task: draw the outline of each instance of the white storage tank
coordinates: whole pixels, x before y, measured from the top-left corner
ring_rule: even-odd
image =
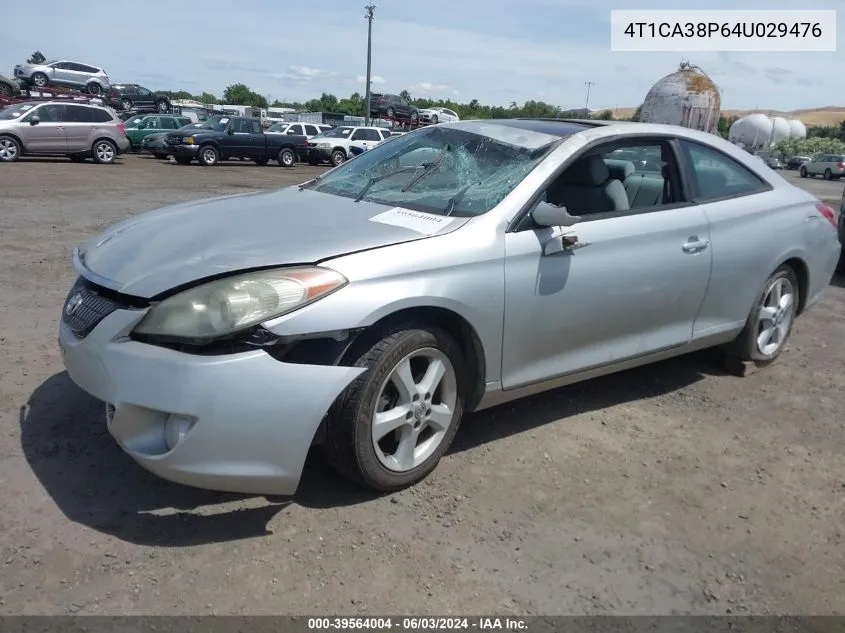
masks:
[[[790,138],[795,139],[802,139],[806,138],[807,134],[807,130],[805,125],[800,120],[792,119],[788,121],[790,129]]]
[[[756,113],[742,118],[733,123],[729,131],[729,140],[734,143],[741,145],[746,149],[750,149],[764,147],[769,145],[772,135],[774,127],[774,123],[766,114]]]
[[[716,131],[720,115],[721,98],[719,89],[709,77],[700,69],[687,63],[681,63],[678,71],[663,78],[650,89],[641,107],[639,121],[654,123],[684,126],[712,133]]]
[[[771,139],[771,143],[773,143],[790,138],[791,134],[790,126],[787,120],[781,117],[775,117],[773,120],[773,129]]]

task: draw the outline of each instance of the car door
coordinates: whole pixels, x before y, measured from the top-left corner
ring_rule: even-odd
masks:
[[[616,161],[618,169],[610,173],[610,146],[586,150],[575,156],[576,162],[551,178],[535,205],[566,202],[567,211],[582,215],[582,221],[569,228],[540,228],[528,217],[505,236],[505,303],[502,366],[502,385],[507,390],[687,344],[691,339],[695,322],[708,287],[712,254],[709,245],[709,223],[702,209],[684,199],[674,146],[667,138],[639,139],[634,144],[657,150],[665,166],[660,171],[638,171],[631,161]],[[601,206],[588,198],[573,205],[583,190],[601,190]],[[596,165],[586,170],[587,178],[580,180],[581,165],[593,165],[597,157],[606,168]],[[575,247],[563,247],[562,235],[577,240]],[[612,207],[604,206],[606,195],[614,202]]]
[[[149,90],[141,86],[134,86],[136,94],[134,98],[137,106],[145,108],[152,108],[155,104],[155,95]]]
[[[365,151],[377,145],[382,140],[377,130],[365,128],[358,128],[352,135],[350,145],[350,147],[356,147]]]
[[[91,143],[90,136],[95,123],[91,115],[91,109],[83,105],[71,104],[66,104],[66,125],[67,151],[70,153],[79,153],[87,151],[91,149]]]
[[[34,154],[63,154],[67,151],[65,112],[66,104],[48,103],[39,107],[22,117],[19,132],[25,151]]]
[[[50,66],[51,72],[49,78],[50,83],[53,84],[63,86],[72,85],[73,79],[72,68],[72,62],[61,61],[55,63]]]
[[[66,62],[66,66],[67,70],[65,72],[67,79],[67,85],[77,88],[81,88],[85,86],[91,74],[85,70],[88,68],[85,65],[73,62]]]

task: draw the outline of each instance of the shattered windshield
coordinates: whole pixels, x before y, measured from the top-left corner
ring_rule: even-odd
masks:
[[[310,183],[307,187],[314,191],[434,213],[464,217],[480,215],[492,209],[534,169],[562,139],[554,136],[491,123],[469,129],[436,126],[407,134],[375,147]]]
[[[230,117],[224,117],[217,116],[209,118],[198,126],[198,128],[221,132],[225,130],[230,120]]]

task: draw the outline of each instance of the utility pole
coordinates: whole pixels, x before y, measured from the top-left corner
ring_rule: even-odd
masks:
[[[585,85],[587,89],[586,91],[585,112],[585,116],[589,116],[589,108],[588,108],[590,93],[591,86],[596,84],[591,81],[586,81]]]
[[[365,126],[370,126],[370,110],[371,88],[371,60],[372,38],[372,22],[374,18],[374,12],[376,8],[375,4],[365,6],[366,12],[365,18],[368,22],[367,58],[365,106]]]

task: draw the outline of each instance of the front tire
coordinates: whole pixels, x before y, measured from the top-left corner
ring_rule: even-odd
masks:
[[[87,92],[92,95],[100,95],[103,91],[101,86],[97,83],[92,83],[87,86]]]
[[[774,362],[782,352],[791,332],[798,307],[799,291],[799,282],[793,269],[787,265],[782,265],[768,278],[749,315],[745,327],[739,335],[728,347],[726,351],[728,355],[743,361],[752,362],[759,367],[764,367]]]
[[[102,139],[95,142],[92,148],[92,155],[95,163],[102,164],[111,164],[115,162],[118,152],[116,145],[111,141]]]
[[[328,462],[343,475],[360,485],[383,492],[401,489],[419,482],[431,472],[448,449],[458,429],[463,411],[466,372],[463,358],[457,343],[443,330],[412,324],[406,324],[383,331],[377,341],[357,357],[353,366],[368,368],[343,393],[332,406],[326,420],[326,439],[322,447]]]
[[[832,179],[832,173],[830,169],[826,169],[823,175],[823,179],[827,181],[833,180]]]
[[[11,86],[5,83],[0,82],[0,97],[13,97],[13,91]]]
[[[171,107],[169,102],[163,99],[157,101],[156,106],[157,111],[162,114],[166,114],[166,113],[170,112]]]
[[[36,72],[31,76],[30,80],[32,84],[38,88],[43,88],[47,86],[49,82],[48,78],[46,74],[40,72]]]
[[[14,162],[21,156],[21,145],[13,136],[0,136],[0,162]]]
[[[338,166],[346,161],[346,155],[343,151],[339,150],[335,150],[331,155],[331,162],[334,167]]]
[[[800,169],[799,174],[801,178],[806,178],[808,177],[808,173],[805,167],[802,166]]]
[[[198,153],[198,159],[200,164],[204,166],[213,166],[217,164],[220,158],[217,149],[210,145],[201,147]]]

